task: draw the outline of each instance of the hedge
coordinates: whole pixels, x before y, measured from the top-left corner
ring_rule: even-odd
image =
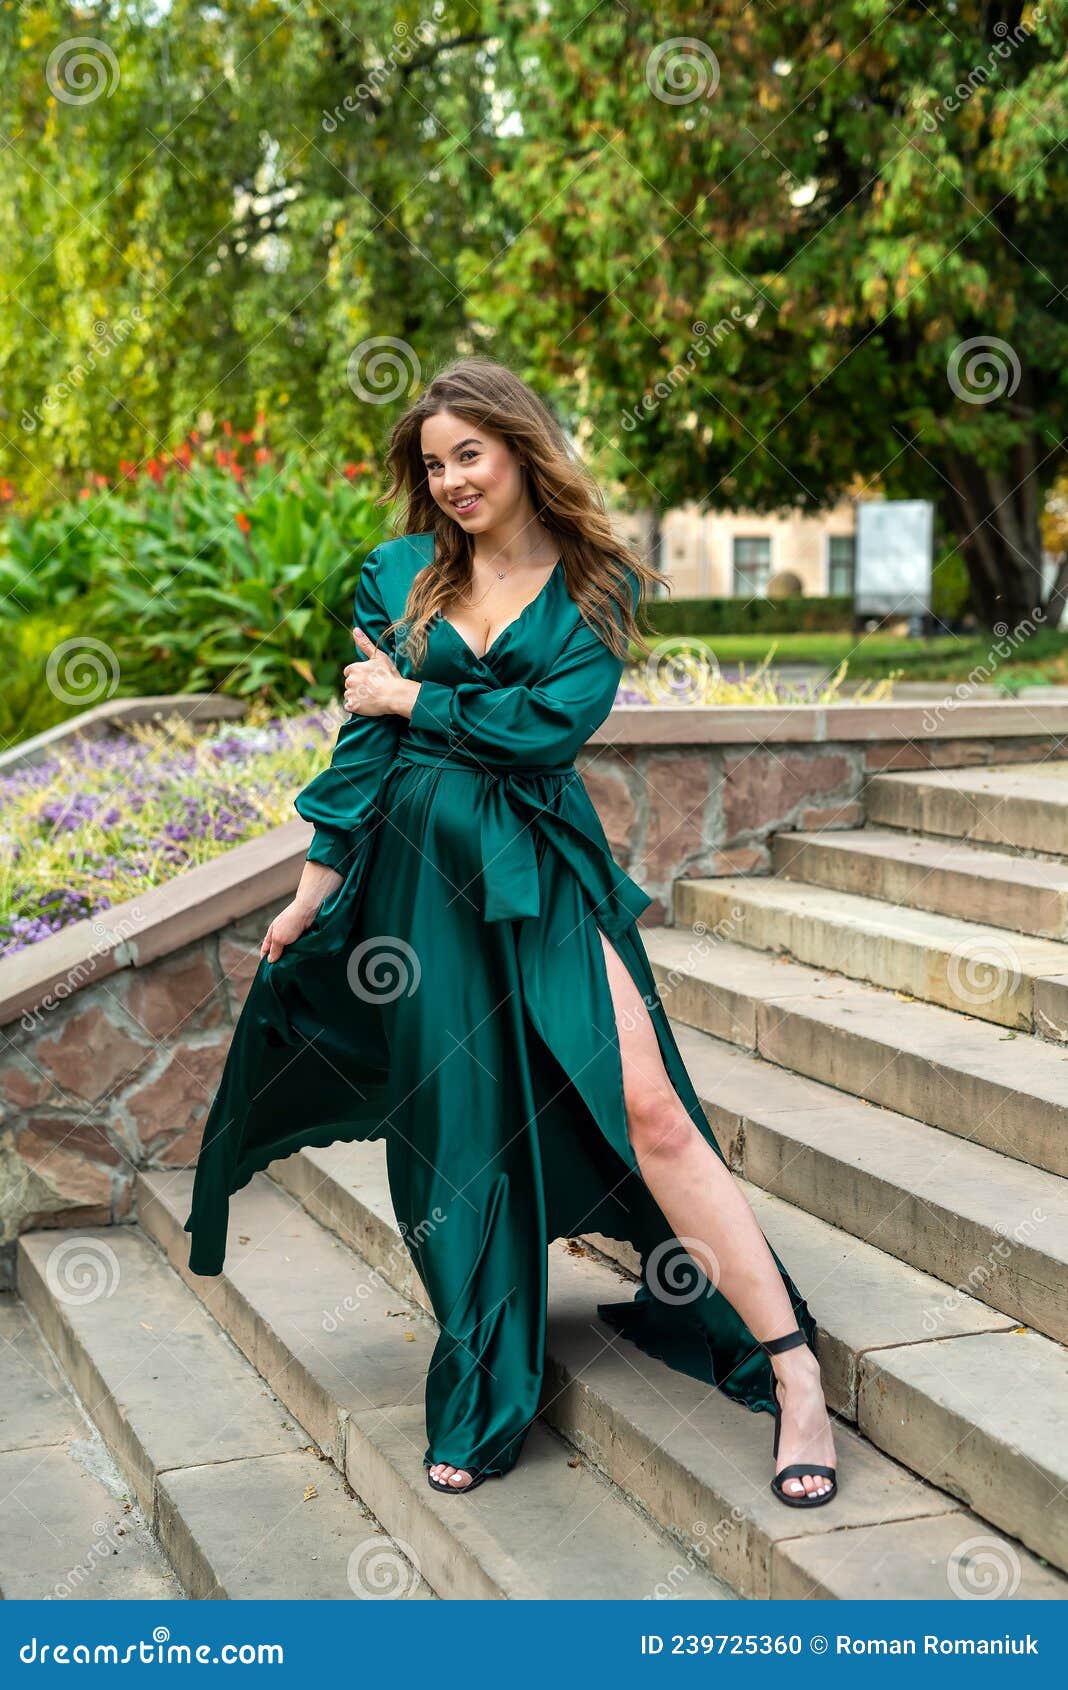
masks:
[[[850,631],[853,627],[853,600],[850,595],[817,597],[755,598],[728,597],[714,598],[651,599],[646,601],[649,623],[660,636],[762,633],[771,635],[804,632]]]

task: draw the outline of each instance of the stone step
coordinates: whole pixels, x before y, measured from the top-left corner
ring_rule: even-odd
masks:
[[[931,1275],[950,1289],[934,1310],[937,1319],[961,1290],[1061,1343],[1068,1341],[1068,1182],[888,1110],[864,1104],[681,1025],[676,1028],[679,1047],[715,1135],[734,1169],[763,1189]]]
[[[0,1345],[4,1357],[0,1375],[0,1494],[4,1499],[0,1537],[0,1601],[110,1600],[155,1602],[181,1600],[187,1595],[150,1531],[136,1498],[71,1389],[28,1309],[13,1290],[0,1294]]]
[[[333,1459],[385,1530],[441,1598],[633,1599],[658,1591],[708,1600],[731,1600],[735,1593],[701,1563],[690,1568],[684,1590],[671,1590],[683,1550],[570,1445],[538,1423],[529,1433],[522,1460],[504,1480],[489,1480],[464,1501],[431,1490],[422,1459],[426,1438],[423,1402],[426,1376],[436,1338],[435,1324],[264,1175],[258,1175],[231,1199],[230,1249],[225,1273],[207,1278],[188,1273],[189,1234],[183,1230],[194,1178],[191,1170],[138,1174],[138,1219],[190,1287],[205,1299],[215,1317],[321,1449]]]
[[[75,1259],[67,1235],[47,1230],[20,1236],[17,1261],[19,1290],[142,1507],[189,1597],[200,1599],[337,1600],[395,1596],[433,1598],[433,1592],[316,1448],[195,1295],[136,1226],[122,1225],[79,1230]]]
[[[1016,1535],[1022,1515],[1032,1548],[1067,1553],[1048,1506],[1068,1477],[1068,1463],[1050,1457],[1048,1426],[1056,1415],[1066,1358],[1060,1346],[1029,1333],[1033,1392],[1026,1417],[1018,1404],[1010,1415],[988,1394],[964,1430],[951,1420],[952,1439],[940,1435],[947,1422],[940,1394],[949,1376],[959,1377],[963,1390],[973,1357],[960,1355],[959,1341],[987,1337],[1022,1344],[1012,1320],[860,1240],[742,1181],[766,1234],[804,1288],[818,1323],[820,1363],[830,1407],[861,1428],[867,1438],[927,1478],[930,1457],[938,1455],[941,1485]],[[594,1235],[585,1243],[558,1240],[550,1246],[550,1303],[547,1351],[555,1387],[543,1411],[629,1489],[659,1518],[686,1512],[659,1469],[658,1426],[638,1422],[651,1408],[626,1372],[608,1374],[622,1399],[599,1402],[593,1396],[602,1362],[585,1356],[586,1332],[600,1327],[590,1313],[597,1301],[622,1301],[641,1265],[630,1245]],[[423,1295],[411,1271],[390,1202],[383,1145],[375,1141],[310,1149],[272,1164],[268,1172],[350,1246],[357,1242],[398,1290]],[[893,1422],[900,1397],[902,1412],[922,1419],[922,1404],[909,1402],[888,1358],[907,1358],[915,1354],[930,1355],[930,1419],[925,1424],[925,1463],[915,1462]],[[675,1401],[680,1391],[677,1374],[660,1368],[645,1370],[645,1358],[617,1342],[614,1348]],[[724,1520],[724,1501],[692,1496],[693,1475],[685,1480],[694,1518]],[[621,1285],[599,1253],[618,1261],[628,1277]],[[731,1456],[752,1473],[754,1464],[731,1444]],[[1021,1445],[1020,1418],[1030,1427],[1030,1444]],[[729,1561],[735,1578],[741,1577],[737,1560]],[[848,1594],[840,1577],[834,1595]],[[967,1440],[967,1458],[955,1447]]]
[[[1040,764],[883,774],[872,777],[864,792],[867,820],[880,825],[1058,857],[1068,856],[1068,774],[1055,762]]]
[[[698,920],[745,946],[789,955],[800,961],[1006,1027],[1068,1041],[1068,945],[1052,940],[1008,934],[997,928],[888,904],[862,895],[771,878],[723,878],[685,880],[675,887],[675,921],[693,926]]]
[[[967,921],[975,921],[1015,933],[1055,939],[1068,939],[1068,862],[1017,856],[938,838],[918,836],[872,827],[855,830],[777,834],[773,841],[773,865],[778,876]]]
[[[932,1004],[907,1001],[887,991],[681,927],[645,929],[643,936],[658,986],[673,1019],[759,1053],[771,1063],[900,1112],[1044,1171],[1068,1174],[1068,1050],[1038,1037],[1001,1028]]]

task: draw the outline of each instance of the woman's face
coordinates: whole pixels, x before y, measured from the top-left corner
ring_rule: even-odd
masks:
[[[470,423],[448,411],[442,411],[425,420],[421,428],[421,450],[430,490],[436,502],[464,531],[473,534],[498,527],[521,515],[525,497],[522,475],[517,458],[501,435]]]

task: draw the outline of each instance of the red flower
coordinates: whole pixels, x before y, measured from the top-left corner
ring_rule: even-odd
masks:
[[[254,454],[255,462],[258,464],[264,463],[270,460],[272,456],[271,450],[266,447],[258,447]]]
[[[88,487],[82,487],[79,492],[79,498],[84,501],[92,497],[92,489]]]
[[[235,519],[237,524],[242,534],[247,536],[251,527],[250,521],[244,511],[237,511]]]
[[[173,454],[174,461],[180,465],[183,469],[188,469],[191,464],[191,450],[189,444],[184,442],[176,448]]]
[[[232,426],[230,422],[224,420],[222,424],[222,428],[225,435],[228,438],[232,437]]]
[[[201,437],[199,431],[196,429],[190,429],[188,436],[189,441],[195,444],[199,444]]]
[[[246,445],[250,444],[255,440],[255,435],[254,431],[240,431],[237,437],[240,443]]]
[[[149,459],[145,467],[146,472],[157,484],[163,482],[165,471],[163,465],[154,457]]]
[[[0,502],[4,503],[11,502],[15,497],[15,489],[13,484],[6,479],[0,479]]]
[[[137,472],[138,468],[137,463],[131,460],[120,459],[118,467],[121,479],[133,479]]]
[[[229,454],[223,449],[217,448],[215,452],[215,461],[217,466],[221,468],[225,468],[229,467]]]

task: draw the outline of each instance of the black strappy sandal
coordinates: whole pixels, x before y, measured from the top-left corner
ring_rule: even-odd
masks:
[[[789,1466],[775,1473],[771,1482],[771,1488],[776,1497],[787,1506],[805,1508],[820,1506],[832,1501],[837,1493],[836,1467],[801,1462]],[[807,1474],[831,1479],[831,1487],[825,1494],[816,1496],[803,1493],[796,1496],[786,1493],[782,1488],[783,1480],[801,1478]],[[808,1343],[808,1339],[799,1327],[781,1337],[761,1344],[761,1348],[770,1356]],[[782,1411],[778,1395],[778,1379],[773,1383],[776,1402],[773,1459],[777,1457],[781,1431]]]
[[[456,1495],[467,1495],[486,1478],[502,1476],[498,1473],[489,1473],[484,1471],[464,1469],[473,1472],[469,1483],[460,1487],[453,1486],[448,1480],[435,1480],[427,1466],[427,1477],[429,1485],[436,1490]]]

